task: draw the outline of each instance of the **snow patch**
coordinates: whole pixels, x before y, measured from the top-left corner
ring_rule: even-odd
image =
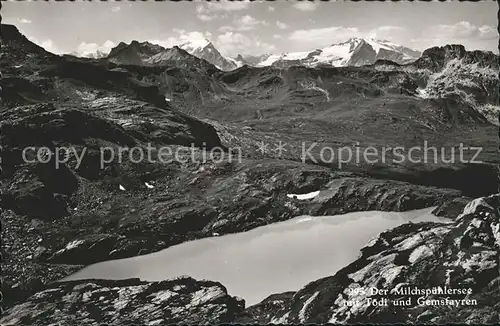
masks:
[[[491,104],[487,104],[483,105],[478,105],[476,108],[490,123],[494,125],[499,126],[498,115],[499,117],[500,111],[500,106],[495,105]]]
[[[376,276],[380,277],[380,272],[385,268],[390,268],[396,256],[396,254],[389,254],[389,255],[382,257],[378,260],[372,262],[367,265],[361,269],[347,276],[355,282],[359,282],[364,280],[367,285],[369,280],[368,274],[376,274]],[[370,277],[371,278],[374,276]]]
[[[337,67],[346,66],[349,62],[358,47],[364,42],[371,46],[378,55],[381,49],[391,52],[394,52],[403,56],[405,60],[415,59],[411,53],[410,55],[407,51],[414,52],[411,50],[384,40],[379,40],[372,38],[366,40],[359,38],[352,38],[347,41],[331,45],[321,49],[316,49],[311,51],[283,53],[278,55],[272,55],[268,57],[263,61],[256,65],[259,66],[269,66],[279,60],[291,61],[296,60],[306,60],[306,66],[315,66],[319,64],[327,64]]]
[[[155,187],[147,182],[145,182],[146,187],[149,189],[153,189]]]
[[[119,190],[123,191],[127,191],[126,190],[120,183],[119,188]]]

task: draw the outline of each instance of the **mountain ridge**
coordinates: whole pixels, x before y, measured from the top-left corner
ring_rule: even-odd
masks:
[[[196,57],[205,60],[223,71],[230,71],[245,65],[260,67],[271,66],[281,68],[290,67],[296,65],[310,67],[329,65],[337,67],[348,66],[357,66],[373,64],[378,60],[387,60],[402,64],[413,62],[419,57],[421,53],[412,49],[383,40],[368,39],[368,41],[362,38],[351,38],[344,42],[336,43],[321,49],[299,52],[291,52],[279,54],[266,54],[255,56],[248,56],[240,54],[234,58],[223,56],[209,39],[200,39],[187,41],[176,46]],[[143,51],[139,54],[147,64],[147,55],[152,56],[166,50],[166,48],[147,42],[131,41],[130,47],[136,46],[136,51]],[[108,57],[113,57],[127,45],[122,42],[111,51]],[[138,49],[137,44],[147,45],[147,49]]]
[[[194,40],[185,42],[179,45],[179,47],[185,50],[189,53],[199,58],[204,59],[214,65],[219,69],[223,71],[228,71],[233,70],[239,67],[238,62],[231,58],[222,55],[213,44],[212,42],[207,39],[203,39],[201,40]]]

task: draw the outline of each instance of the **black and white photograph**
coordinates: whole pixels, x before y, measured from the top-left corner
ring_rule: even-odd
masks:
[[[498,1],[330,1],[284,0],[100,1],[0,1],[0,151],[1,297],[0,325],[67,326],[271,324],[500,324],[500,138]]]

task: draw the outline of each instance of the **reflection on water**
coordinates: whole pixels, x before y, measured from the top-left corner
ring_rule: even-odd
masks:
[[[220,282],[227,287],[229,294],[239,296],[245,299],[248,306],[259,302],[270,294],[297,290],[311,281],[333,274],[356,259],[360,250],[373,237],[386,230],[408,222],[435,221],[446,221],[431,214],[432,208],[401,213],[372,211],[350,213],[341,215],[320,217],[301,216],[290,220],[261,227],[242,233],[202,239],[183,243],[149,255],[98,263],[87,267],[65,279],[69,280],[89,278],[120,279],[138,277],[144,280],[162,280],[183,275],[188,275],[196,279],[206,279]]]

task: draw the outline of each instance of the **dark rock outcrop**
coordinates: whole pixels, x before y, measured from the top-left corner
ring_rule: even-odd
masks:
[[[420,56],[421,52],[383,40],[367,39],[367,40],[355,37],[343,42],[331,45],[322,49],[316,49],[305,54],[301,53],[282,54],[277,60],[272,63],[273,67],[286,68],[294,66],[321,67],[330,67],[361,66],[374,64],[378,60],[388,60],[400,64],[406,64],[414,61]],[[258,66],[265,64],[265,56]]]
[[[154,252],[185,241],[246,230],[305,214],[333,214],[370,209],[396,211],[435,206],[439,215],[455,217],[468,196],[481,196],[495,192],[492,164],[498,162],[497,144],[493,140],[498,131],[459,98],[436,92],[437,100],[422,99],[415,94],[415,87],[429,81],[415,72],[419,67],[379,64],[373,67],[315,68],[296,67],[284,69],[243,67],[226,73],[178,48],[168,51],[146,45],[159,61],[139,66],[125,44],[120,44],[110,57],[124,53],[124,63],[53,55],[28,41],[15,27],[2,25],[1,86],[5,90],[0,111],[3,172],[0,176],[1,205],[4,308],[12,307],[3,323],[49,323],[51,312],[69,324],[108,318],[110,323],[142,322],[142,315],[111,316],[108,310],[122,289],[134,309],[149,300],[150,308],[170,322],[232,322],[239,308],[221,318],[228,309],[209,306],[216,310],[170,310],[163,302],[157,307],[150,297],[139,295],[138,301],[128,295],[127,289],[147,283],[128,281],[110,288],[112,282],[92,280],[97,292],[106,288],[112,298],[100,294],[95,303],[86,303],[81,315],[75,314],[82,291],[68,283],[52,284],[85,265],[104,260],[123,258]],[[302,143],[316,142],[332,148],[351,147],[356,140],[362,149],[372,145],[409,147],[421,144],[424,139],[445,147],[456,146],[458,140],[471,145],[481,144],[486,149],[480,158],[487,163],[457,168],[438,163],[431,166],[406,162],[400,165],[359,163],[351,162],[341,169],[336,163],[304,161],[300,151]],[[264,323],[272,319],[327,321],[336,299],[331,296],[340,290],[346,275],[316,283],[327,291],[317,295],[323,301],[312,310],[304,309],[304,319],[298,312],[315,293],[308,288],[298,296],[288,293],[271,297],[244,318]],[[147,143],[181,152],[180,157],[166,163],[160,162],[158,149],[152,151],[153,162],[132,162],[130,156],[101,165],[100,148],[122,149],[133,146],[147,152]],[[48,147],[41,153],[44,157],[62,146],[86,152],[81,162],[72,154],[56,169],[53,160],[42,163],[27,163],[20,158],[24,146]],[[460,239],[464,237],[449,224],[407,226],[383,234],[384,239],[397,246],[403,239],[438,227],[447,228]],[[431,268],[455,260],[458,249],[443,241],[442,246],[449,246],[453,256],[407,267],[408,275],[423,284],[435,271]],[[466,72],[486,88],[462,89],[474,94],[478,104],[488,104],[495,98],[492,91],[496,79],[489,79],[494,67],[482,75]],[[321,189],[321,195],[311,200],[289,199],[288,194],[313,192]],[[287,151],[282,155],[270,148],[261,151],[259,143],[278,144],[286,141]],[[215,147],[222,147],[224,159],[207,159],[202,157]],[[374,247],[385,257],[393,253],[381,239]],[[242,148],[242,156],[237,158],[226,155],[229,148]],[[153,286],[168,287],[173,282],[146,284],[143,295]],[[368,261],[360,260],[345,271],[357,271]],[[471,62],[487,60],[478,55],[464,55]],[[482,287],[485,298],[496,298],[487,287]],[[485,246],[493,250],[487,236],[479,235]],[[398,266],[408,266],[403,255],[398,255]],[[141,52],[141,44],[134,43],[129,49]],[[445,79],[453,86],[464,85],[454,79]],[[486,281],[491,275],[489,270],[480,276]],[[41,299],[50,304],[35,306]],[[363,259],[374,258],[370,250]],[[471,241],[465,236],[462,246]],[[458,271],[464,278],[469,272]],[[312,154],[318,155],[319,145]],[[355,312],[363,318],[365,312]]]
[[[273,318],[275,316],[286,315],[289,309],[289,305],[295,293],[296,292],[285,292],[283,293],[275,294],[271,295],[258,304],[248,307],[242,315],[237,320],[238,323],[245,324],[250,324],[254,323],[259,324],[279,324],[281,320]]]
[[[122,65],[167,66],[173,66],[171,65],[186,67],[203,67],[209,69],[214,67],[212,64],[200,57],[191,54],[177,46],[170,48],[165,48],[159,45],[145,42],[132,41],[130,44],[120,43],[117,47],[113,48],[105,60],[113,63]]]

